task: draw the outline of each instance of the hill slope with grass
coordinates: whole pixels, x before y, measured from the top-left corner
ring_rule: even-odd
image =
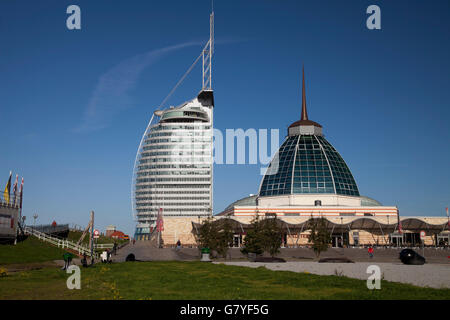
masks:
[[[61,260],[65,250],[62,249],[40,240],[32,236],[30,236],[25,240],[14,245],[0,245],[0,265],[29,263],[42,262],[56,260]]]
[[[18,245],[0,244],[0,265],[35,263],[57,260],[61,260],[63,254],[66,250],[57,247],[49,243],[40,240],[33,236],[30,236],[25,240],[16,244]],[[97,243],[102,244],[106,243],[107,244],[117,242],[119,245],[129,241],[127,240],[116,240],[103,236],[97,239]],[[75,231],[70,231],[67,239],[76,243],[80,238],[83,232]],[[82,243],[85,246],[89,247],[89,235],[86,236]]]

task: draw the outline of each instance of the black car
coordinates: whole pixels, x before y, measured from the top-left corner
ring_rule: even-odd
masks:
[[[409,265],[423,265],[426,261],[426,259],[413,250],[411,249],[404,249],[400,252],[399,257],[402,262],[403,263]]]

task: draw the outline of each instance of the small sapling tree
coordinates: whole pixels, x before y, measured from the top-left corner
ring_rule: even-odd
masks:
[[[326,221],[322,216],[321,218],[312,220],[309,225],[310,231],[311,229],[311,233],[307,239],[312,243],[312,247],[317,258],[319,258],[320,254],[328,249],[329,245],[331,242],[331,236],[327,230]]]

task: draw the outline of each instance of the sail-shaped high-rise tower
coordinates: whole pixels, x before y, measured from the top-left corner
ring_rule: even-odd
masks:
[[[132,199],[135,218],[137,222],[135,238],[139,240],[149,239],[152,231],[154,230],[159,211],[162,211],[164,217],[203,217],[212,215],[213,205],[212,199],[213,175],[212,151],[213,147],[213,117],[214,99],[212,87],[212,60],[214,44],[214,13],[210,14],[210,36],[208,41],[197,61],[202,60],[202,88],[198,96],[178,106],[165,109],[158,108],[154,113],[147,127],[138,150],[133,175],[133,194]]]

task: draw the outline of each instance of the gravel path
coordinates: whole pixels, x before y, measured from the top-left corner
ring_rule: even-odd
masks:
[[[329,263],[307,262],[266,263],[246,262],[223,262],[224,264],[231,265],[251,267],[258,267],[263,266],[268,269],[275,270],[299,272],[306,272],[321,275],[335,275],[336,273],[340,275],[363,280],[367,280],[370,275],[366,271],[368,266],[374,264],[379,266],[381,270],[382,278],[388,281],[407,283],[422,287],[443,288],[450,288],[450,265],[446,264],[426,264],[421,266],[407,265],[399,263],[367,263],[363,262],[351,263]]]

